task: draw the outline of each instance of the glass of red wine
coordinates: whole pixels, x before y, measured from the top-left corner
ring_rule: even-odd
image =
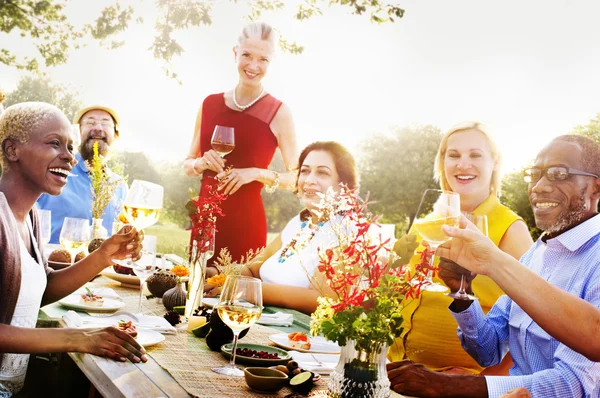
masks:
[[[211,143],[212,147],[222,158],[226,155],[232,152],[235,148],[234,128],[216,125],[212,136]]]

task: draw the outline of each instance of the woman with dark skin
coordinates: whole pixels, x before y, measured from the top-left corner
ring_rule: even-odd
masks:
[[[128,225],[104,242],[101,247],[74,265],[58,271],[48,268],[39,239],[39,218],[34,204],[42,193],[60,194],[75,163],[71,133],[71,125],[66,117],[57,107],[44,103],[29,102],[17,104],[7,108],[0,116],[0,143],[3,174],[0,178],[0,396],[11,396],[22,388],[27,367],[28,355],[23,354],[50,352],[81,352],[104,356],[120,361],[146,362],[145,351],[130,335],[113,327],[90,329],[35,329],[39,307],[58,300],[74,292],[116,259],[139,259],[143,235]]]

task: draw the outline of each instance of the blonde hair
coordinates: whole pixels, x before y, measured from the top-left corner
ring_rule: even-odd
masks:
[[[245,40],[251,38],[257,38],[268,41],[273,45],[273,48],[275,48],[278,41],[278,35],[276,31],[268,24],[264,22],[253,22],[248,24],[243,28],[241,34],[238,36],[236,48],[242,45]]]
[[[443,190],[453,191],[446,177],[444,170],[444,160],[447,149],[447,141],[452,134],[463,131],[474,130],[481,132],[486,138],[489,144],[495,166],[491,176],[490,187],[490,193],[498,194],[501,182],[500,168],[502,160],[498,147],[493,138],[489,127],[483,123],[476,121],[467,121],[458,124],[449,129],[442,138],[435,160],[434,167],[434,178],[440,185]]]
[[[0,145],[7,139],[12,139],[22,143],[27,143],[32,132],[37,130],[41,126],[58,113],[62,115],[62,111],[53,105],[42,102],[23,102],[7,107],[0,115]],[[3,169],[7,169],[7,164],[4,152],[2,149],[1,164]]]

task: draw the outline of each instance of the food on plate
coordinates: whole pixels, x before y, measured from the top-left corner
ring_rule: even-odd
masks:
[[[311,344],[309,339],[307,335],[305,333],[301,332],[293,332],[288,335],[289,343],[289,345],[294,348],[298,348],[308,350],[311,348]]]
[[[116,264],[114,264],[113,267],[116,273],[126,275],[131,275],[135,276],[135,274],[132,268],[130,267],[121,266]]]
[[[80,297],[80,302],[87,305],[100,307],[104,304],[104,300],[102,296],[96,295],[92,290],[87,287],[85,287],[86,293],[82,294]]]
[[[101,246],[105,239],[101,238],[95,238],[93,239],[92,239],[88,246],[88,253],[91,253],[98,249]]]
[[[71,263],[71,256],[69,252],[65,249],[56,249],[48,256],[48,261],[60,263]],[[79,261],[85,257],[85,252],[81,252],[76,255],[75,262]]]
[[[136,326],[132,321],[119,320],[117,325],[116,327],[121,330],[125,332],[131,336],[135,338],[138,334]]]
[[[264,351],[258,351],[247,348],[237,348],[236,351],[236,355],[239,356],[243,356],[252,358],[265,359],[280,359],[278,353],[271,353]]]

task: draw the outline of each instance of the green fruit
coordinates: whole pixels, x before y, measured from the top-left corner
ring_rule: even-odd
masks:
[[[314,383],[314,373],[307,371],[298,374],[293,377],[290,381],[290,387],[294,390],[298,392],[302,393],[306,395],[312,388]]]
[[[196,337],[203,338],[207,336],[210,331],[211,328],[209,323],[205,323],[205,324],[192,330],[192,332]]]
[[[181,315],[183,315],[185,314],[185,310],[186,306],[175,306],[174,305],[173,310],[177,312]]]

